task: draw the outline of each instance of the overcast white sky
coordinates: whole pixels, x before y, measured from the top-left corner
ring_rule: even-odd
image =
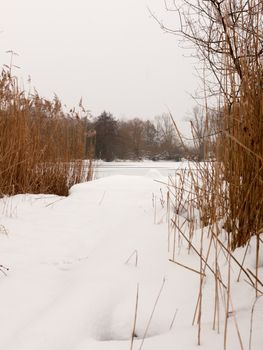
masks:
[[[147,9],[147,5],[159,16],[172,22],[176,17],[165,12],[163,0],[47,0],[43,1],[31,0],[12,0],[1,3],[0,40],[0,64],[9,63],[9,56],[5,52],[11,49],[19,54],[14,63],[22,68],[15,73],[26,76],[31,75],[32,85],[36,87],[40,94],[50,99],[55,91],[63,102],[70,107],[78,104],[79,98],[83,97],[84,104],[95,116],[104,110],[111,111],[116,118],[127,117],[151,118],[170,109],[177,121],[182,120],[190,113],[194,104],[188,93],[194,93],[198,84],[191,59],[182,56],[186,53],[179,48],[176,38],[163,32],[155,21],[151,18]]]

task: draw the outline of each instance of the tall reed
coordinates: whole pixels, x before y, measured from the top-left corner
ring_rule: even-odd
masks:
[[[245,245],[252,235],[256,235],[263,227],[263,121],[263,70],[262,66],[252,62],[243,61],[241,67],[243,74],[241,83],[239,87],[239,92],[234,94],[235,98],[231,107],[226,105],[224,109],[224,131],[218,139],[218,145],[224,145],[217,157],[223,162],[223,175],[227,185],[228,201],[228,213],[225,227],[231,236],[231,243],[232,249]],[[232,84],[232,90],[236,89],[237,83],[233,79]]]
[[[0,80],[0,195],[13,195],[19,193],[52,193],[60,195],[67,195],[70,187],[75,183],[89,179],[87,175],[91,173],[84,166],[84,159],[92,158],[92,147],[87,147],[89,143],[86,122],[76,114],[68,114],[63,111],[61,103],[57,97],[50,101],[40,97],[36,91],[32,96],[19,88],[16,77],[12,76],[10,70],[3,69],[1,73]]]

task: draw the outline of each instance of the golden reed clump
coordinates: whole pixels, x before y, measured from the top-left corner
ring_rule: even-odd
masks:
[[[219,144],[224,145],[217,157],[223,162],[223,168],[224,178],[228,185],[228,219],[226,225],[227,230],[231,233],[231,244],[233,249],[240,246],[244,246],[251,237],[253,235],[259,234],[263,227],[263,71],[261,66],[256,64],[248,66],[248,62],[243,62],[241,66],[243,74],[237,97],[230,108],[225,108],[224,119],[224,130],[226,130],[218,140]]]
[[[61,195],[67,195],[70,187],[77,182],[89,180],[91,176],[91,169],[86,168],[92,166],[92,142],[88,139],[87,120],[79,118],[77,114],[66,114],[62,109],[61,103],[56,96],[51,102],[41,97],[36,93],[30,95],[19,89],[16,78],[11,75],[10,70],[3,69],[1,73],[0,80],[0,195],[12,195],[20,193],[51,193]],[[89,159],[85,168],[84,159]]]

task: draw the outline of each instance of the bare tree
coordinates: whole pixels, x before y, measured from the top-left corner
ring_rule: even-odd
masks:
[[[177,23],[175,28],[168,27],[162,20],[152,13],[152,15],[160,25],[164,31],[182,38],[185,44],[187,39],[187,44],[192,43],[198,57],[204,65],[214,76],[216,83],[207,87],[212,95],[219,92],[223,94],[231,106],[239,91],[239,86],[248,68],[253,66],[253,64],[262,65],[263,51],[263,20],[262,16],[263,4],[261,0],[182,0],[176,1],[172,0],[170,1],[165,1],[166,10],[174,13],[178,16],[176,17]],[[233,75],[234,75],[236,87],[233,92]]]
[[[176,133],[173,123],[169,114],[164,113],[160,116],[155,117],[156,126],[158,137],[159,149],[161,158],[168,159],[176,159],[180,157],[180,149],[179,144]]]

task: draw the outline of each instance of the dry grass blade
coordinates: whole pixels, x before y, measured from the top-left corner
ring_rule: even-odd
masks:
[[[156,307],[158,303],[160,297],[165,284],[165,278],[164,278],[159,292],[156,299],[155,303],[148,322],[144,333],[143,336],[141,344],[139,350],[141,350],[143,346],[146,336],[147,336],[150,325],[155,312]]]
[[[135,257],[135,265],[137,268],[138,264],[138,251],[136,250],[135,249],[125,262],[125,264],[128,264],[132,258],[134,255]]]
[[[130,349],[131,350],[133,349],[134,340],[136,336],[136,327],[137,317],[138,309],[139,293],[139,284],[137,284],[136,298],[135,307],[134,319],[132,333]]]

